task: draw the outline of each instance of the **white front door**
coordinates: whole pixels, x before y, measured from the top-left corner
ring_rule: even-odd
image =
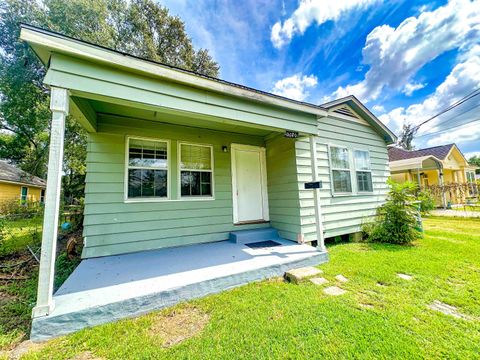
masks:
[[[268,221],[268,206],[266,172],[265,148],[253,146],[236,144],[232,144],[231,148],[232,156],[232,174],[233,196],[233,207],[234,223],[242,223],[264,221]]]

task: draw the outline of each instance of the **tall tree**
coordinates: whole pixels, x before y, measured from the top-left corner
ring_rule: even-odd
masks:
[[[406,150],[413,150],[414,148],[412,144],[414,138],[417,131],[417,128],[411,124],[404,124],[402,129],[402,133],[400,134],[399,139],[397,143],[398,145]]]
[[[45,72],[44,68],[27,45],[19,41],[19,22],[27,23],[49,29],[90,42],[170,65],[179,67],[213,77],[218,76],[219,66],[211,57],[207,50],[201,49],[195,50],[190,39],[186,33],[184,24],[180,18],[170,15],[167,9],[152,0],[37,0],[8,0],[0,3],[0,158],[8,159],[17,164],[23,169],[37,176],[45,177],[48,143],[48,132],[50,124],[49,99],[49,90],[42,82]],[[84,181],[86,133],[74,122],[67,120],[64,187],[66,197],[74,197],[81,192]]]
[[[468,161],[469,164],[478,167],[475,171],[476,174],[480,174],[480,156],[475,155],[475,156],[470,157],[470,159]]]

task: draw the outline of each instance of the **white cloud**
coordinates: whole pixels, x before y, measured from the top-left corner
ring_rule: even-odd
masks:
[[[378,105],[374,105],[372,108],[373,111],[378,114],[379,113],[385,113],[385,109],[384,106],[380,105],[376,104]]]
[[[460,51],[468,51],[473,44],[477,43],[480,36],[480,0],[471,1],[465,0],[453,0],[445,5],[429,12],[423,12],[417,17],[411,17],[406,19],[396,28],[386,25],[379,26],[372,30],[367,37],[363,51],[363,63],[370,66],[363,80],[355,84],[340,87],[334,92],[335,98],[353,94],[365,101],[377,99],[385,87],[396,90],[402,90],[407,94],[415,89],[411,82],[412,77],[426,64],[445,52],[454,49],[460,49]]]
[[[395,130],[399,131],[404,123],[418,124],[436,114],[448,106],[471,92],[479,86],[480,82],[480,45],[478,45],[462,56],[463,61],[456,65],[442,83],[423,102],[414,104],[407,107],[399,107],[379,117],[381,121],[388,125]],[[457,122],[465,123],[472,120],[479,115],[476,111],[470,112],[464,112],[470,107],[478,103],[480,99],[477,98],[435,119],[421,127],[418,133],[419,137],[428,133],[433,133],[449,127],[448,120],[451,127],[459,123]],[[477,128],[467,127],[457,128],[433,138],[428,141],[428,145],[450,142],[463,142],[470,141],[475,138],[480,138],[480,125],[473,123]],[[458,115],[454,124],[449,119],[455,118],[455,115]],[[441,126],[438,126],[439,122],[443,122]]]
[[[446,144],[450,143],[454,143],[458,144],[472,142],[480,139],[480,127],[477,122],[454,130],[443,133],[436,137],[432,138],[427,141],[427,146],[434,146]]]
[[[413,93],[414,92],[425,87],[428,84],[424,83],[407,83],[404,88],[402,92],[407,96],[411,96]]]
[[[480,157],[480,151],[475,151],[471,152],[468,152],[464,154],[466,159],[469,159],[475,156]]]
[[[312,88],[316,86],[318,81],[316,76],[312,75],[306,76],[308,75],[295,74],[295,75],[282,79],[276,82],[272,91],[275,94],[299,101],[303,101],[309,94],[306,88]]]
[[[378,0],[325,0],[321,1],[309,0],[301,0],[297,8],[290,17],[283,22],[279,21],[272,26],[271,33],[271,40],[274,46],[279,49],[290,42],[294,35],[299,34],[303,34],[307,28],[315,22],[318,26],[330,20],[336,20],[345,13],[354,9],[365,8]]]

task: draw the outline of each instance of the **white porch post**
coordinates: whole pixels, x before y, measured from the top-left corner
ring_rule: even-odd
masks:
[[[321,214],[320,195],[319,189],[313,189],[314,200],[315,214],[316,225],[317,241],[317,245],[322,251],[326,251],[324,240],[324,232],[322,218]],[[316,138],[314,135],[310,135],[311,166],[312,178],[314,182],[318,181],[318,174],[317,153]]]
[[[438,180],[439,184],[442,188],[441,199],[442,197],[442,205],[445,210],[447,206],[446,196],[443,187],[443,167],[440,166],[438,170]]]
[[[37,299],[37,303],[32,312],[33,317],[47,316],[54,308],[53,291],[58,224],[60,201],[61,182],[64,145],[65,119],[68,114],[69,106],[68,108],[69,100],[67,89],[51,87],[51,95],[50,108],[52,112],[52,118],[50,140],[45,204],[39,273]]]

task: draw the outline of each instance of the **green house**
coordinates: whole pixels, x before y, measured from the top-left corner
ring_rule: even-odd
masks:
[[[46,68],[45,82],[51,89],[52,126],[38,299],[33,317],[47,316],[52,309],[52,280],[57,231],[65,117],[71,114],[88,132],[83,258],[86,259],[228,240],[232,233],[244,230],[275,229],[281,239],[311,245],[325,253],[324,238],[359,232],[363,218],[372,215],[385,198],[389,173],[387,145],[395,142],[395,136],[353,95],[320,106],[292,100],[232,83],[131,56],[42,29],[23,25],[20,36],[35,52]]]

